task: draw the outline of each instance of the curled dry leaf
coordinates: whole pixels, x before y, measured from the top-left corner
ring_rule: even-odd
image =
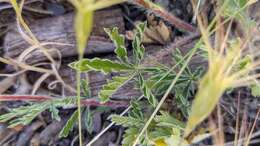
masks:
[[[169,27],[165,25],[165,24],[161,19],[158,23],[155,19],[154,15],[148,15],[147,18],[148,23],[148,27],[145,29],[144,36],[142,41],[143,43],[152,44],[161,44],[163,45],[167,43],[170,39],[171,32]],[[129,40],[133,40],[134,36],[136,30],[131,30],[133,31],[128,31],[126,32],[126,36]]]

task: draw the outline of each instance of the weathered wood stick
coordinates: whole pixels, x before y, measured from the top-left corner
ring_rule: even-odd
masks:
[[[56,48],[60,52],[63,57],[77,56],[77,51],[75,45],[75,36],[73,24],[74,13],[70,13],[65,15],[61,16],[42,19],[38,20],[31,24],[29,24],[31,30],[40,42],[56,42],[60,43],[71,44],[72,45],[48,45],[43,47],[50,48],[49,52],[54,58],[58,57],[58,53],[53,49]],[[95,13],[93,31],[88,44],[87,49],[85,49],[85,55],[103,53],[111,52],[114,50],[114,46],[110,40],[107,37],[103,29],[117,26],[122,34],[124,31],[124,23],[122,13],[119,8],[118,8],[100,10]],[[4,51],[5,57],[15,58],[19,56],[22,52],[30,46],[22,37],[19,33],[15,25],[11,25],[10,30],[6,35],[4,42]],[[46,60],[46,56],[38,50],[30,53],[26,57],[27,62],[34,63]]]

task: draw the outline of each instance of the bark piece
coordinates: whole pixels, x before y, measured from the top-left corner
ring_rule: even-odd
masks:
[[[61,53],[62,57],[76,56],[77,52],[75,44],[75,36],[73,24],[74,13],[70,13],[65,15],[54,17],[49,18],[41,19],[29,24],[31,30],[36,37],[40,42],[56,42],[70,44],[72,44],[68,46],[54,45],[48,45],[44,47],[50,48],[49,52],[54,58],[58,57],[57,51],[52,48],[56,48]],[[120,8],[116,8],[112,9],[106,9],[99,11],[95,12],[93,31],[86,50],[85,51],[85,55],[100,53],[105,53],[114,51],[114,46],[110,40],[107,37],[103,29],[104,28],[118,27],[121,33],[125,32],[124,31],[124,24],[122,14]],[[10,30],[6,35],[4,42],[4,51],[5,57],[15,58],[19,56],[22,52],[30,46],[22,37],[19,33],[15,25],[11,25]],[[34,63],[46,60],[46,58],[43,53],[38,50],[30,53],[27,57],[27,62]]]

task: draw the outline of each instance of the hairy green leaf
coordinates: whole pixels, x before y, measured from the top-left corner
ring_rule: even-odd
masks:
[[[139,73],[138,79],[140,88],[142,89],[143,95],[147,98],[149,103],[154,107],[156,106],[158,102],[156,98],[152,92],[150,88],[150,86],[148,86],[147,82],[144,81],[144,77],[140,74]]]
[[[135,32],[135,36],[133,42],[132,41],[133,52],[135,60],[135,63],[138,64],[139,64],[142,59],[143,59],[145,50],[144,46],[142,45],[143,33],[146,27],[146,23],[141,23],[137,25],[137,31]]]
[[[123,116],[116,115],[112,115],[111,118],[111,120],[117,124],[117,125],[121,125],[125,127],[129,127],[133,126],[136,127],[140,127],[144,125],[144,121],[136,118]]]
[[[70,131],[72,131],[74,125],[77,121],[78,115],[78,111],[75,111],[69,119],[61,131],[60,130],[59,136],[60,138],[67,137],[68,136]]]
[[[125,46],[125,40],[124,35],[119,34],[118,29],[116,26],[115,28],[111,29],[105,29],[105,31],[109,36],[110,38],[114,43],[116,47],[115,52],[118,58],[123,61],[126,62],[127,60],[127,50]]]
[[[84,118],[84,123],[88,132],[91,134],[93,131],[93,111],[91,111],[89,107],[87,107],[84,112],[85,117]]]
[[[79,61],[75,62],[69,65],[75,69],[83,72],[92,70],[96,71],[100,71],[104,73],[109,73],[115,71],[115,72],[120,71],[134,70],[133,69],[133,68],[127,65],[118,63],[107,59],[93,58],[95,59],[83,59]]]
[[[109,82],[105,85],[104,85],[102,89],[99,93],[99,97],[101,102],[107,102],[110,98],[121,86],[125,84],[126,80],[127,82],[129,78],[129,76],[125,77],[121,77],[117,76],[119,77],[113,77],[112,80],[108,81]]]
[[[90,91],[88,80],[86,80],[82,79],[81,82],[81,86],[84,98],[90,98],[91,94],[91,89]]]
[[[54,119],[58,121],[62,120],[61,119],[59,115],[59,109],[58,111],[57,107],[54,107],[56,106],[52,104],[49,109],[50,113],[51,111],[51,115],[52,119]]]
[[[1,115],[0,118],[0,122],[8,122],[9,126],[10,127],[14,127],[18,125],[26,125],[30,123],[38,115],[42,112],[51,107],[51,103],[49,102],[43,102],[45,103],[40,103],[34,104],[27,106],[23,106],[18,108],[12,109],[9,112],[9,113]]]
[[[140,131],[140,129],[135,127],[129,127],[126,131],[125,129],[125,134],[123,136],[122,146],[132,146]]]
[[[170,113],[163,112],[162,111],[161,115],[157,115],[154,120],[156,121],[157,125],[158,126],[174,128],[183,129],[185,128],[185,124],[180,121],[169,114]]]

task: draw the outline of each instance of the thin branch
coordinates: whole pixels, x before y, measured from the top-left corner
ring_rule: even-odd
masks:
[[[180,19],[171,13],[170,13],[161,7],[153,3],[148,0],[128,0],[128,2],[135,4],[144,8],[147,9],[151,10],[154,13],[162,18],[167,21],[174,26],[179,29],[190,32],[195,32],[196,30],[196,28],[190,24]]]

